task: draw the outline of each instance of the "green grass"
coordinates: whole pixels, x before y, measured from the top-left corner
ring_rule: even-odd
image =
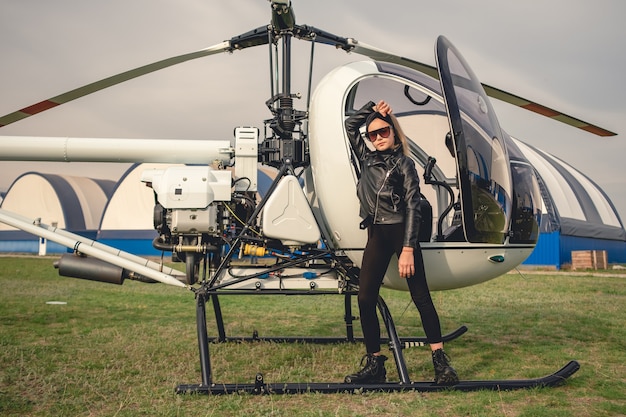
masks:
[[[626,279],[618,276],[593,277],[558,273],[509,274],[476,287],[432,293],[446,333],[465,323],[470,331],[445,347],[462,379],[539,377],[552,372],[572,359],[578,360],[582,368],[561,387],[503,392],[476,392],[329,394],[276,395],[266,396],[240,395],[210,396],[176,395],[173,390],[178,384],[201,382],[195,328],[195,300],[191,292],[167,286],[128,282],[120,286],[59,277],[52,266],[53,258],[0,257],[0,415],[7,416],[362,416],[604,416],[626,415]],[[322,345],[265,343],[210,344],[214,383],[252,383],[257,372],[262,372],[266,382],[337,382],[357,368],[364,348],[359,344]],[[221,300],[228,336],[251,336],[256,329],[261,336],[345,336],[342,296],[223,296]],[[405,292],[383,291],[401,336],[424,335],[417,314]],[[404,350],[412,380],[432,379],[432,366],[427,348]],[[388,367],[389,379],[398,379],[392,361]],[[215,334],[215,322],[209,313],[209,332]],[[66,305],[49,305],[46,301],[65,301]]]

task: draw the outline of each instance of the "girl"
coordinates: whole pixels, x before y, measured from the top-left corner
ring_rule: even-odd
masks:
[[[380,101],[376,105],[372,101],[346,120],[345,124],[352,148],[360,162],[361,174],[357,187],[357,193],[360,203],[361,228],[367,228],[368,239],[364,252],[359,281],[358,303],[366,350],[365,365],[360,371],[345,377],[345,383],[380,383],[386,381],[385,356],[380,353],[380,329],[376,309],[379,292],[387,268],[393,254],[398,255],[399,276],[406,278],[412,299],[420,314],[426,336],[431,348],[436,384],[449,385],[458,383],[458,377],[443,349],[439,317],[432,301],[426,279],[418,236],[421,215],[419,210],[420,198],[419,180],[414,163],[409,157],[405,137],[388,103]],[[360,126],[366,125],[366,135],[376,150],[371,151],[360,133]]]

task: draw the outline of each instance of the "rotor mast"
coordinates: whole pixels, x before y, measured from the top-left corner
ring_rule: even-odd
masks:
[[[272,14],[272,20],[269,28],[268,39],[272,48],[280,38],[282,49],[282,55],[281,87],[279,92],[272,91],[272,97],[266,101],[266,105],[273,115],[272,119],[265,120],[265,124],[270,130],[266,132],[260,151],[261,162],[278,168],[287,161],[294,167],[309,165],[305,150],[306,135],[302,129],[302,123],[307,117],[306,112],[296,110],[293,104],[294,98],[300,98],[300,95],[291,93],[291,41],[296,28],[295,17],[290,0],[271,0]],[[270,77],[280,72],[273,69],[274,64],[270,61]]]

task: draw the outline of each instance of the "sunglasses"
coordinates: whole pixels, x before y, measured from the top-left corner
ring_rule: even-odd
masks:
[[[388,138],[391,132],[391,126],[387,126],[373,131],[367,132],[367,135],[370,141],[374,142],[376,141],[378,136],[379,136],[383,138]]]

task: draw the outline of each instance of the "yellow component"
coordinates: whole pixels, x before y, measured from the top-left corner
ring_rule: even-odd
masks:
[[[243,247],[243,251],[244,255],[248,255],[261,257],[266,255],[268,252],[266,248],[255,245],[245,244]]]

